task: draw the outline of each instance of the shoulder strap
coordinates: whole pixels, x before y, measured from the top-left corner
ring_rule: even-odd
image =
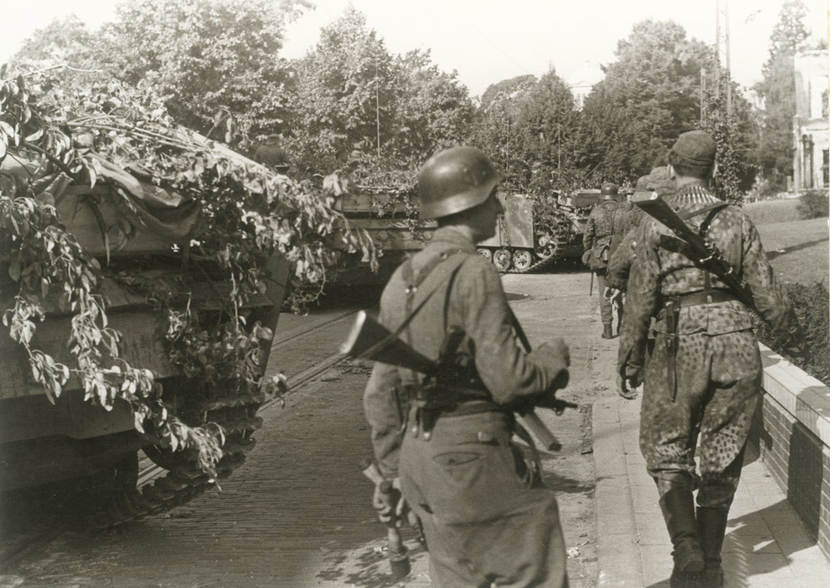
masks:
[[[407,275],[412,277],[412,281],[407,283],[406,292],[407,299],[406,304],[408,314],[393,333],[397,338],[441,285],[451,278],[465,261],[466,257],[460,249],[441,253],[423,267],[417,276],[412,276],[411,264],[411,260],[407,262],[408,266],[404,268],[405,280]],[[416,294],[421,296],[420,301],[415,305]]]

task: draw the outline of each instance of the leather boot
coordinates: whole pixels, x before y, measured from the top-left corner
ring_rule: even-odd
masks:
[[[728,517],[728,509],[718,508],[700,507],[697,512],[698,532],[701,545],[704,555],[705,566],[701,578],[700,587],[717,588],[723,586],[724,580],[721,564],[721,553]]]
[[[611,323],[603,323],[603,331],[601,336],[605,339],[609,339],[612,338],[612,330]]]
[[[620,336],[622,329],[623,321],[624,309],[622,305],[621,304],[618,308],[618,316],[617,331],[616,336]]]
[[[693,495],[690,487],[680,486],[674,486],[660,498],[660,505],[674,549],[672,553],[674,565],[669,585],[673,588],[682,588],[695,586],[704,567],[704,555],[699,542]]]

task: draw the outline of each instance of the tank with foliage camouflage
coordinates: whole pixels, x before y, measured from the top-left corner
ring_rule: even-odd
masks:
[[[157,95],[111,82],[76,85],[53,71],[9,79],[4,71],[0,95],[0,296],[3,327],[0,338],[0,491],[7,492],[79,477],[94,482],[97,521],[111,524],[167,509],[193,498],[243,462],[261,422],[256,411],[266,399],[285,391],[285,377],[267,360],[281,304],[289,286],[322,280],[340,248],[373,262],[376,250],[365,231],[346,229],[343,215],[332,208],[332,199],[309,184],[295,182],[173,123]],[[140,487],[138,466],[140,453],[165,470],[162,475]]]

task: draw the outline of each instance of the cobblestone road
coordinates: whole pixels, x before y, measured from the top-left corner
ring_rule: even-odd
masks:
[[[98,536],[75,533],[60,535],[42,552],[30,554],[0,577],[0,585],[47,586],[218,586],[352,586],[379,587],[393,585],[382,550],[384,533],[369,505],[371,485],[359,472],[359,462],[370,450],[360,401],[367,370],[341,365],[331,369],[309,385],[289,395],[285,407],[272,406],[262,411],[265,423],[257,435],[257,445],[248,462],[222,483],[223,492],[207,494],[166,515],[135,522]],[[607,379],[617,342],[600,341],[594,299],[587,299],[588,274],[569,273],[556,275],[508,275],[504,280],[511,302],[532,343],[562,335],[572,347],[572,386],[561,396],[585,404],[613,392],[595,383]],[[596,541],[593,502],[594,474],[585,413],[574,410],[559,418],[547,411],[542,415],[564,444],[562,453],[545,455],[543,463],[547,482],[558,489],[570,557],[569,564],[572,586],[587,588],[596,584]],[[290,375],[331,354],[344,337],[350,323],[341,320],[314,339],[281,350],[275,364]],[[406,586],[428,586],[425,553],[413,551],[413,571]],[[299,325],[304,319],[289,316],[279,325],[278,336]],[[410,535],[408,545],[416,547]]]

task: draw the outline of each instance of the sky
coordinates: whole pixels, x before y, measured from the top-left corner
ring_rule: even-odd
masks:
[[[717,6],[728,6],[732,76],[738,83],[748,87],[761,79],[761,68],[768,55],[769,36],[785,0],[315,0],[316,8],[288,26],[283,57],[301,57],[318,42],[320,28],[334,21],[350,4],[365,14],[369,25],[383,38],[389,51],[400,54],[415,48],[431,50],[433,61],[444,71],[455,71],[473,96],[479,95],[492,83],[523,74],[542,75],[552,67],[573,87],[593,84],[602,79],[601,65],[613,62],[617,42],[628,36],[634,24],[645,19],[672,20],[683,26],[690,36],[708,43],[714,43]],[[115,6],[124,0],[28,0],[12,3],[6,0],[0,25],[0,63],[10,58],[34,30],[73,12],[93,30],[115,16]],[[815,38],[827,38],[828,0],[804,0],[808,8],[807,23]]]

